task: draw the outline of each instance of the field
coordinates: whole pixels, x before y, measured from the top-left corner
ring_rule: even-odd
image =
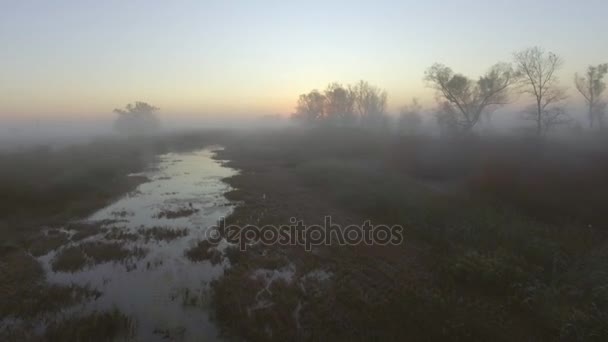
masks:
[[[36,257],[76,239],[44,228],[85,217],[146,180],[125,176],[142,171],[160,152],[190,150],[214,143],[226,147],[215,156],[240,173],[224,180],[234,188],[225,196],[238,204],[226,223],[240,225],[289,225],[292,216],[308,224],[322,224],[327,215],[341,227],[370,220],[374,224],[403,225],[404,239],[399,245],[318,245],[308,252],[301,245],[255,244],[243,251],[232,245],[221,252],[204,242],[183,253],[195,262],[229,263],[222,276],[211,283],[208,298],[182,294],[184,305],[209,310],[224,339],[251,340],[406,340],[603,341],[608,335],[608,275],[604,269],[608,258],[605,201],[608,184],[608,153],[605,139],[594,137],[576,141],[471,136],[458,138],[380,134],[353,128],[286,129],[232,132],[200,132],[130,141],[103,141],[56,150],[41,149],[0,156],[0,213],[2,237],[0,269],[0,320],[15,320],[0,331],[3,340],[132,339],[134,320],[115,310],[65,320],[57,313],[75,303],[100,296],[94,288],[64,287],[48,284]],[[79,267],[79,255],[97,255],[104,260],[131,257],[138,252],[122,248],[120,242],[137,237],[110,230],[116,244],[68,250],[63,267]],[[27,322],[42,315],[51,321],[43,335],[32,334]],[[140,238],[170,239],[181,232],[143,229]],[[95,227],[80,227],[83,239]]]

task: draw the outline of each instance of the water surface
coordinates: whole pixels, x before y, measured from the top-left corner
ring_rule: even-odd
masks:
[[[106,226],[137,234],[140,229],[159,227],[187,229],[187,235],[171,241],[146,240],[141,236],[135,241],[126,241],[124,245],[130,247],[139,246],[148,250],[147,256],[139,260],[132,259],[119,263],[111,262],[95,265],[76,273],[52,272],[50,265],[54,252],[42,258],[50,283],[88,285],[102,292],[101,296],[74,309],[78,315],[95,310],[109,310],[115,307],[136,320],[138,340],[181,340],[185,341],[216,340],[218,331],[209,319],[207,287],[210,281],[219,277],[228,263],[213,265],[208,261],[194,263],[184,257],[184,252],[205,237],[206,229],[231,212],[234,206],[223,196],[231,188],[221,179],[237,173],[213,158],[215,148],[207,148],[199,151],[187,153],[171,153],[159,156],[158,161],[142,174],[151,180],[142,184],[134,191],[92,215],[89,221],[119,220]],[[86,239],[104,241],[104,235],[100,234]]]

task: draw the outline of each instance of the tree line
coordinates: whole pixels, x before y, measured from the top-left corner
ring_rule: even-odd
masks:
[[[301,122],[310,123],[322,122],[335,125],[348,126],[359,124],[375,128],[381,128],[387,125],[386,107],[387,103],[387,92],[384,90],[372,85],[365,81],[361,81],[356,84],[344,86],[339,83],[330,83],[322,94],[319,90],[313,90],[309,93],[300,95],[297,104],[295,113],[293,113],[293,118]]]
[[[523,112],[523,119],[531,121],[536,135],[544,135],[556,126],[571,122],[571,118],[565,107],[566,91],[560,84],[557,75],[563,64],[563,59],[555,53],[546,51],[539,47],[533,47],[515,53],[511,63],[498,63],[492,66],[477,80],[456,72],[443,64],[435,63],[425,71],[424,79],[428,87],[435,89],[437,102],[436,119],[439,127],[450,132],[469,133],[481,122],[488,119],[493,112],[511,102],[514,94],[527,96],[532,104]],[[332,83],[322,92],[315,90],[299,96],[295,111],[292,115],[293,119],[303,123],[346,126],[358,125],[370,128],[386,128],[389,122],[386,110],[388,92],[365,81],[361,81],[356,84],[344,86],[339,83]],[[585,100],[587,108],[587,116],[590,129],[603,129],[607,103],[603,96],[606,86],[605,77],[608,72],[608,63],[595,66],[589,66],[583,75],[575,74],[574,81],[576,88]],[[403,108],[400,114],[398,124],[401,130],[412,130],[421,124],[421,107],[415,99],[412,104]]]

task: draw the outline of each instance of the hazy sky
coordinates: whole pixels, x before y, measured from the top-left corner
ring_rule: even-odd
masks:
[[[0,118],[31,117],[66,117],[95,118],[112,115],[112,109],[136,100],[149,101],[167,113],[179,115],[253,115],[291,112],[298,95],[313,88],[323,88],[331,81],[351,83],[363,78],[388,90],[390,109],[400,107],[414,97],[420,97],[424,103],[431,104],[433,97],[422,81],[424,70],[434,62],[445,63],[457,71],[476,77],[496,61],[510,61],[513,51],[536,44],[561,55],[565,60],[561,81],[572,88],[573,73],[584,69],[589,64],[608,62],[608,0],[518,0],[452,1],[448,0],[390,1],[219,1],[38,0],[0,0]]]

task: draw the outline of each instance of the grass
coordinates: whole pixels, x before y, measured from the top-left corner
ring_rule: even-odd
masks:
[[[143,177],[127,177],[128,174],[142,172],[157,154],[195,149],[210,143],[218,143],[223,133],[211,131],[204,135],[196,134],[181,134],[124,140],[102,139],[86,144],[69,146],[55,149],[45,146],[0,153],[0,193],[4,194],[0,202],[0,230],[13,241],[37,233],[39,225],[60,224],[73,220],[85,218],[94,211],[108,204],[117,197],[134,190],[136,186],[147,180]]]
[[[26,244],[27,249],[33,256],[38,257],[45,255],[52,251],[57,249],[68,242],[69,238],[67,233],[57,230],[51,230],[46,232],[39,234],[29,239],[29,240]]]
[[[141,259],[147,254],[146,250],[138,247],[128,248],[124,247],[123,243],[119,242],[106,242],[94,241],[92,242],[86,242],[79,245],[70,246],[63,249],[52,259],[52,269],[56,272],[75,272],[81,270],[86,266],[109,262],[122,262],[131,259]]]
[[[29,255],[22,252],[15,252],[4,256],[0,263],[0,319],[10,316],[27,320],[39,317],[44,314],[57,312],[64,308],[80,302],[86,299],[99,297],[100,293],[93,289],[73,285],[69,286],[51,285],[46,283],[41,265]]]
[[[113,227],[107,231],[104,237],[106,240],[129,241],[135,241],[139,239],[139,235],[134,233],[132,233],[126,230],[126,228],[118,227]]]
[[[206,240],[201,240],[196,245],[185,251],[185,257],[194,262],[198,262],[208,260],[214,265],[220,263],[222,260],[222,254],[217,250],[215,245]]]
[[[174,219],[184,217],[188,217],[200,211],[199,209],[193,208],[181,208],[177,210],[173,210],[165,209],[158,213],[155,217],[158,218]]]
[[[309,224],[321,222],[328,213],[336,224],[362,223],[367,218],[376,223],[400,224],[406,228],[402,246],[320,246],[311,254],[296,246],[254,246],[244,252],[229,247],[223,256],[204,240],[184,253],[192,261],[229,259],[231,266],[212,286],[211,303],[217,322],[226,337],[249,341],[284,340],[485,340],[516,341],[523,340],[604,341],[608,335],[608,279],[604,268],[608,260],[605,206],[608,163],[605,141],[581,142],[532,142],[510,138],[469,137],[465,138],[398,137],[360,131],[319,129],[315,130],[289,130],[231,135],[159,139],[155,142],[106,142],[59,150],[42,149],[25,153],[0,156],[0,163],[11,166],[0,171],[0,193],[7,194],[0,203],[0,229],[5,239],[0,246],[0,314],[28,318],[55,312],[79,300],[79,289],[54,288],[45,283],[40,265],[29,253],[40,255],[58,249],[52,267],[72,272],[92,264],[140,257],[144,251],[129,249],[119,241],[108,243],[85,241],[64,248],[64,235],[43,235],[38,227],[83,217],[144,180],[126,180],[124,174],[139,171],[158,152],[200,146],[201,141],[224,142],[228,148],[217,155],[242,172],[226,180],[235,190],[227,195],[241,204],[227,220],[228,224],[286,224],[293,215]],[[115,331],[129,331],[130,320],[119,313],[97,313],[50,324],[47,337],[64,340],[113,339],[126,336]],[[127,233],[114,229],[103,233],[112,239],[170,239],[182,233],[159,229],[149,232]],[[271,284],[252,276],[259,269],[280,270],[290,263],[296,269],[292,281],[278,280]],[[305,278],[309,272],[321,269],[333,275],[323,283]],[[199,301],[189,294],[181,298],[186,306]],[[84,228],[82,239],[93,234]]]
[[[96,312],[83,316],[77,316],[49,324],[45,333],[45,339],[50,342],[57,341],[109,341],[131,340],[135,337],[136,326],[133,320],[116,310],[105,312]]]
[[[80,247],[76,246],[73,246],[62,249],[52,260],[52,270],[55,272],[76,272],[84,268],[87,264],[88,260],[86,255]]]
[[[78,222],[69,224],[66,228],[69,230],[74,230],[75,232],[70,239],[73,241],[78,241],[83,240],[89,237],[94,236],[102,232],[102,223],[96,222]]]
[[[171,241],[188,235],[188,229],[175,229],[163,227],[153,227],[151,228],[146,228],[138,230],[138,234],[143,236],[147,242],[149,240],[164,241]]]
[[[515,139],[474,138],[451,140],[423,137],[395,139],[388,137],[353,137],[353,132],[320,130],[307,132],[274,132],[271,139],[253,133],[233,142],[218,156],[242,172],[226,181],[239,190],[229,193],[231,200],[242,201],[226,223],[286,224],[291,215],[313,224],[329,213],[335,223],[371,220],[375,223],[400,224],[407,228],[404,245],[391,248],[371,247],[324,247],[313,253],[304,253],[297,248],[270,246],[239,253],[233,266],[213,286],[213,305],[223,331],[238,338],[255,341],[296,339],[361,340],[604,340],[608,334],[608,294],[601,260],[608,254],[607,233],[601,228],[606,217],[603,212],[608,153],[591,145],[575,145],[556,142],[539,146]],[[281,256],[296,264],[296,281],[272,288],[269,309],[251,310],[262,285],[251,279],[251,270],[261,268],[279,269]],[[303,291],[298,279],[317,264],[334,274],[329,284]]]

